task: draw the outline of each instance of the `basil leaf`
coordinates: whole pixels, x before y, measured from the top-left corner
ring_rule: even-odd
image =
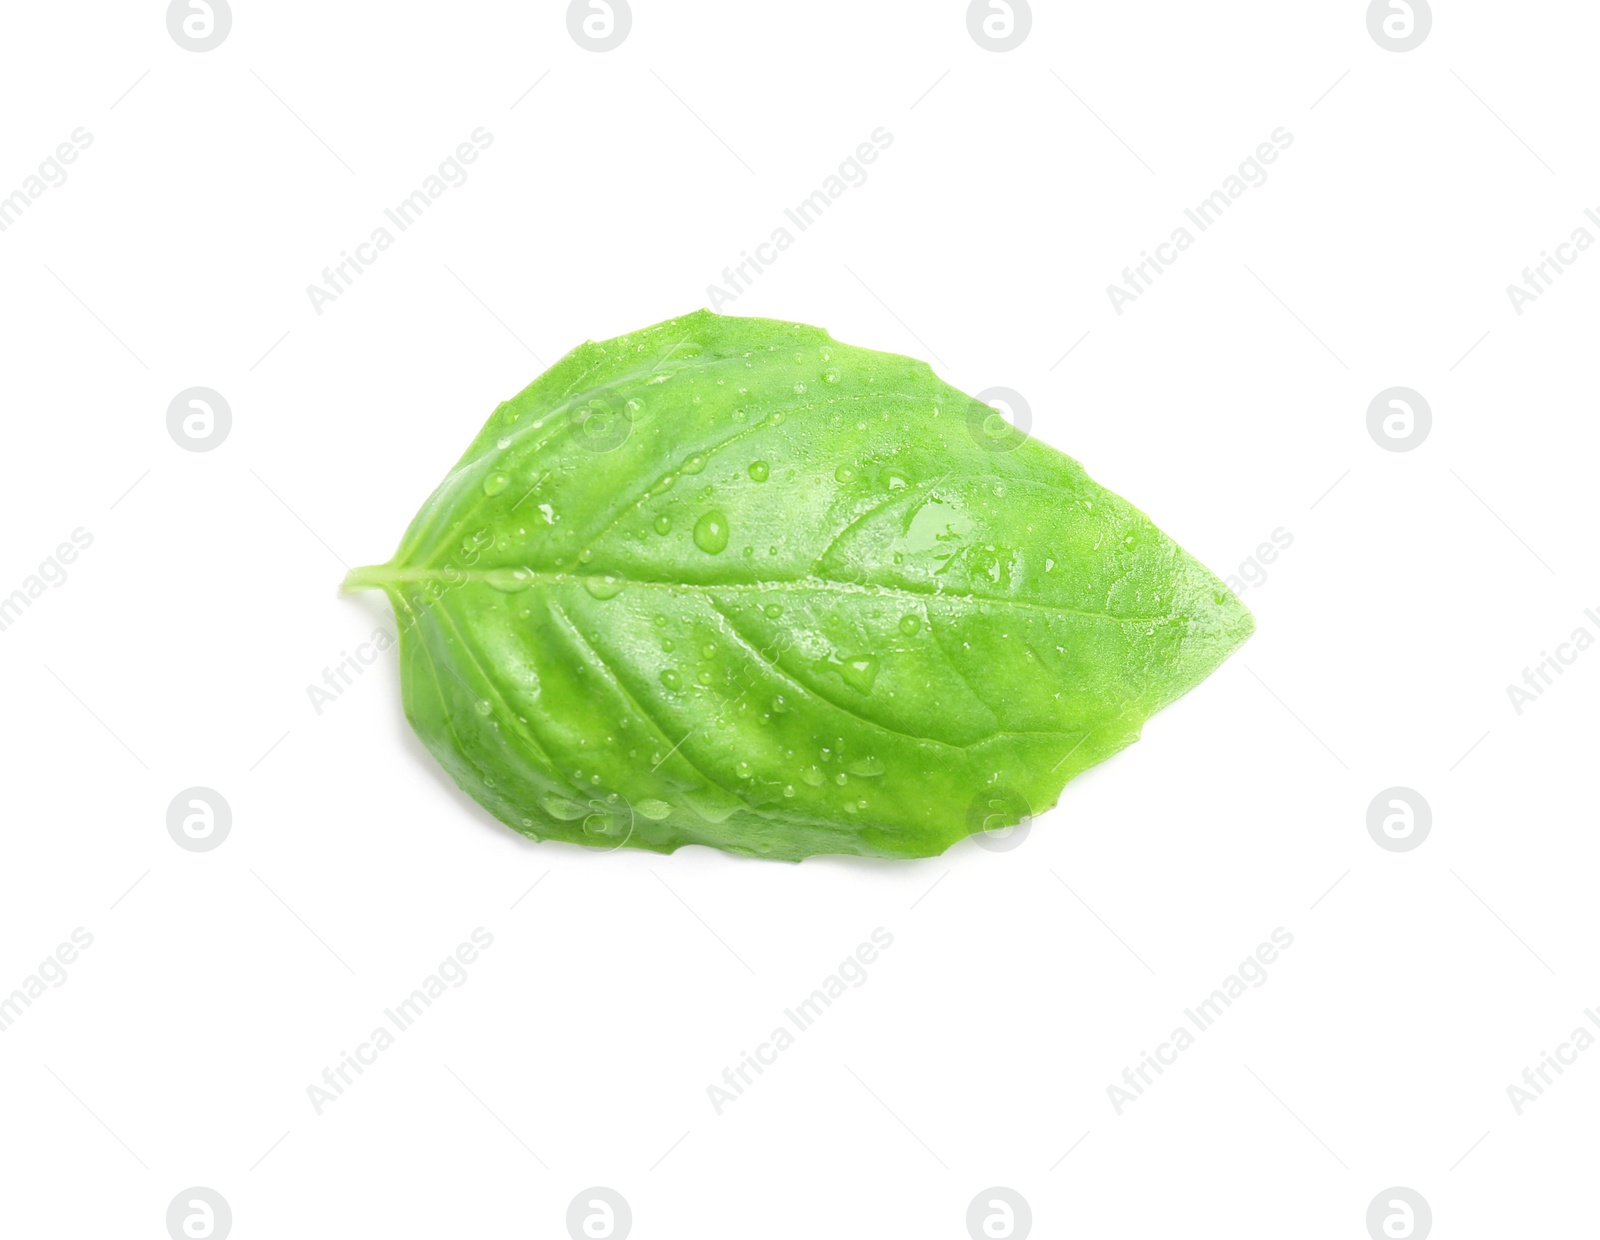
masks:
[[[383,587],[398,614],[405,709],[414,730],[459,784],[500,820],[532,837],[667,851],[692,843],[785,860],[826,852],[910,858],[935,854],[972,832],[1009,825],[1053,805],[1067,780],[1136,740],[1144,720],[1201,681],[1253,631],[1252,616],[1220,582],[1124,500],[1093,483],[1076,462],[1014,430],[991,409],[940,381],[922,361],[842,345],[812,326],[699,312],[612,340],[581,345],[499,409],[414,520],[391,562],[353,571],[346,588]]]

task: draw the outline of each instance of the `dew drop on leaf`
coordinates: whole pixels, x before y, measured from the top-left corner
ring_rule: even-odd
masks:
[[[782,605],[775,603],[770,603],[765,606],[764,611],[765,616],[770,619],[776,619],[782,616],[783,612]]]
[[[509,475],[498,471],[490,474],[486,477],[482,485],[485,494],[491,496],[498,494],[506,489],[510,482]]]
[[[836,470],[834,475],[837,482],[844,484],[848,484],[854,481],[856,476],[856,472],[853,467],[846,465],[841,465]]]
[[[823,378],[825,382],[832,383],[838,383],[840,376],[838,369],[830,367],[823,372]]]
[[[908,636],[914,635],[920,630],[921,622],[917,616],[908,614],[902,617],[899,623],[900,632]]]
[[[585,576],[582,581],[588,593],[597,600],[609,600],[621,593],[625,584],[622,578],[607,574],[598,576]]]
[[[660,821],[666,819],[671,811],[670,804],[655,798],[647,798],[638,802],[635,807],[640,815],[652,821]]]
[[[692,475],[701,473],[706,467],[706,458],[702,455],[697,454],[684,461],[680,467],[682,473]]]
[[[664,514],[656,517],[653,523],[653,528],[658,535],[666,535],[670,532],[672,525],[670,516]]]
[[[751,463],[748,467],[748,474],[751,479],[758,482],[765,482],[770,475],[770,468],[767,462],[758,460]]]
[[[541,805],[551,816],[563,821],[575,821],[586,816],[587,812],[585,808],[568,799],[552,793],[542,797]]]
[[[693,541],[700,550],[709,554],[719,554],[727,547],[729,539],[729,529],[727,519],[720,511],[712,510],[700,517],[693,529]]]
[[[508,594],[516,593],[528,588],[534,580],[534,575],[530,570],[520,567],[489,570],[484,577],[485,582],[496,590]]]
[[[864,694],[870,693],[879,669],[879,659],[872,655],[856,655],[842,659],[838,669],[846,684]]]
[[[667,669],[661,673],[660,678],[663,685],[667,688],[673,690],[678,689],[681,683],[681,678],[675,670]]]
[[[483,716],[487,716],[492,713],[492,704],[487,700],[480,699],[476,704],[477,713]]]

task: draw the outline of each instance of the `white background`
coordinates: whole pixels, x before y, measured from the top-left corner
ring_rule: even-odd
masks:
[[[203,1184],[232,1204],[235,1236],[560,1236],[574,1194],[604,1184],[628,1199],[635,1237],[965,1237],[968,1202],[995,1184],[1027,1198],[1036,1235],[1364,1237],[1372,1197],[1399,1184],[1427,1198],[1439,1237],[1570,1234],[1591,1207],[1600,1053],[1587,1053],[1519,1116],[1505,1092],[1596,1005],[1594,695],[1600,653],[1587,653],[1519,717],[1505,689],[1600,606],[1593,560],[1595,252],[1518,316],[1504,290],[1598,208],[1594,5],[1441,3],[1423,46],[1397,55],[1368,36],[1364,3],[1038,4],[1028,40],[1000,55],[970,38],[961,2],[636,2],[628,40],[598,55],[568,37],[564,3],[392,4],[243,3],[216,51],[183,51],[147,2],[9,6],[0,43],[0,195],[83,126],[94,143],[0,238],[0,595],[17,588],[79,526],[94,543],[0,638],[7,824],[0,847],[0,994],[16,986],[79,926],[95,943],[0,1039],[0,1205],[8,1235],[161,1237],[173,1195]],[[691,847],[671,857],[528,843],[479,811],[408,734],[392,651],[318,716],[306,688],[389,618],[380,596],[337,597],[346,564],[378,562],[492,409],[568,349],[682,313],[881,125],[893,146],[729,311],[819,323],[843,341],[920,356],[968,392],[1003,384],[1027,395],[1035,429],[1227,577],[1281,526],[1294,543],[1243,596],[1259,621],[1251,643],[1002,853],[965,843],[920,863],[761,863]],[[480,925],[495,946],[320,1117],[305,1090]],[[305,290],[480,125],[494,143],[429,213],[319,316]],[[880,925],[895,945],[720,1117],[705,1090]],[[1105,1092],[1280,925],[1294,947],[1120,1116]],[[1293,146],[1121,316],[1105,291],[1280,126]],[[1424,393],[1435,421],[1420,449],[1385,452],[1366,431],[1368,401],[1393,384]],[[181,451],[165,429],[168,401],[195,384],[226,396],[234,427],[215,451]],[[167,804],[195,784],[232,805],[233,832],[213,853],[184,852],[166,833]],[[1394,784],[1427,798],[1434,827],[1416,851],[1386,852],[1366,832],[1368,802]]]

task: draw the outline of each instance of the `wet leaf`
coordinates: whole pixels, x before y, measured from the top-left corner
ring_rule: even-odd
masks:
[[[1052,806],[1069,778],[1137,740],[1143,721],[1199,683],[1252,632],[1251,615],[1219,581],[1128,503],[1093,483],[1075,461],[1017,431],[913,359],[842,345],[815,327],[699,312],[612,340],[581,345],[499,409],[416,517],[389,563],[352,572],[347,588],[383,587],[398,614],[406,715],[419,736],[461,786],[507,825],[537,838],[667,851],[692,843],[785,860],[826,852],[914,858]]]

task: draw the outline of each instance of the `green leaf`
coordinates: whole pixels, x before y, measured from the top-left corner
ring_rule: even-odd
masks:
[[[606,342],[582,344],[499,409],[416,517],[389,564],[354,570],[346,588],[383,587],[400,621],[404,708],[416,733],[460,785],[500,820],[532,837],[669,852],[691,842],[776,859],[835,852],[894,857],[932,856],[974,831],[1006,826],[1054,804],[1067,780],[1136,740],[1144,720],[1198,684],[1253,631],[1252,616],[1220,582],[1124,500],[1093,483],[1075,461],[1017,431],[913,359],[842,345],[812,326],[698,312]]]

